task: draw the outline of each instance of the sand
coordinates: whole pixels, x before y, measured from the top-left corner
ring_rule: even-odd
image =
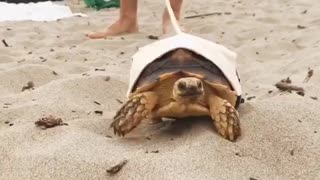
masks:
[[[140,1],[140,33],[99,40],[89,40],[83,35],[87,32],[101,28],[115,20],[119,10],[112,9],[95,12],[90,9],[82,8],[82,12],[89,14],[88,18],[73,17],[55,22],[0,22],[1,40],[5,39],[9,47],[0,42],[0,179],[8,180],[31,179],[56,179],[62,180],[99,179],[279,179],[320,179],[320,122],[319,101],[309,97],[320,97],[320,53],[319,49],[320,41],[320,4],[315,0],[306,0],[281,1],[277,0],[263,1],[208,0],[204,1],[187,0],[184,6],[184,17],[202,13],[222,12],[222,14],[200,18],[182,19],[182,25],[192,33],[224,45],[237,53],[244,98],[255,97],[242,104],[239,109],[243,134],[235,143],[224,140],[216,133],[210,120],[194,120],[150,126],[143,124],[126,138],[116,138],[108,127],[116,110],[120,105],[119,100],[124,102],[128,84],[131,57],[138,48],[154,41],[147,38],[148,35],[161,35],[161,17],[163,1]],[[294,84],[301,86],[305,89],[305,97],[293,93],[280,93],[273,85],[285,77],[290,77]],[[35,126],[34,122],[43,116],[51,114],[62,118],[68,125],[44,130]],[[107,175],[106,170],[123,160],[129,161],[121,171],[113,176]],[[314,70],[314,75],[308,83],[303,83],[309,67]],[[35,86],[33,90],[20,91],[29,81],[33,81]],[[96,110],[103,111],[103,115],[95,114]],[[298,29],[298,25],[306,27]],[[110,77],[108,82],[105,77]]]

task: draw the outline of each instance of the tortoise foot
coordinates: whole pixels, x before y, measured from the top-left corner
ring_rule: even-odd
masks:
[[[215,126],[219,134],[226,139],[227,139],[233,142],[241,135],[240,120],[238,111],[226,100],[216,97],[214,103],[211,104],[211,111],[212,115],[211,115],[214,121]]]
[[[136,127],[142,120],[147,118],[154,106],[155,106],[157,97],[154,93],[150,92],[146,92],[146,93],[139,94],[134,96],[126,101],[118,111],[113,119],[114,119],[110,126],[114,131],[114,135],[124,136]]]

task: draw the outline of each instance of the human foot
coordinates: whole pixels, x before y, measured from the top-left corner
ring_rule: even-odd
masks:
[[[106,29],[101,31],[93,32],[86,34],[86,36],[92,39],[97,39],[104,38],[108,36],[115,36],[120,35],[126,33],[134,33],[138,32],[138,25],[136,20],[129,19],[125,19],[123,20],[119,20]]]

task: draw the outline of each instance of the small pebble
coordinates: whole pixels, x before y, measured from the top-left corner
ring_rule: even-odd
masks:
[[[160,38],[158,36],[150,35],[149,34],[148,38],[154,40],[158,40]]]
[[[100,105],[102,104],[96,101],[93,102],[96,103],[94,104]]]
[[[242,97],[240,102],[242,103],[245,103],[245,99],[243,98]]]
[[[251,96],[247,98],[248,101],[257,97],[254,96]]]
[[[105,81],[109,81],[111,79],[110,76],[106,76],[105,79]]]
[[[99,115],[103,115],[103,111],[96,110],[95,112],[94,110],[94,113]]]
[[[112,138],[112,136],[110,135],[106,135],[107,138]]]
[[[306,27],[307,26],[297,25],[297,28],[300,29],[305,29]]]
[[[295,155],[294,154],[294,150],[291,150],[290,153],[291,156]]]
[[[309,97],[314,100],[318,100],[318,98],[314,96],[313,97]]]

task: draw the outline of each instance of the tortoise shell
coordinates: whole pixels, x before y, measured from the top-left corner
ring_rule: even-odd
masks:
[[[138,87],[140,87],[157,81],[160,75],[167,73],[172,73],[182,71],[190,73],[197,74],[204,76],[207,81],[214,83],[226,85],[232,89],[231,85],[222,72],[216,65],[202,56],[195,53],[189,50],[185,49],[176,49],[165,54],[157,59],[146,67],[141,74],[134,87],[134,91]]]
[[[230,83],[225,76],[221,70],[213,63],[204,57],[192,51],[183,48],[179,48],[168,52],[154,61],[145,68],[139,77],[133,88],[133,92],[139,88],[150,84],[158,81],[159,77],[164,74],[169,73],[173,73],[183,71],[189,73],[198,74],[204,77],[206,81],[208,81],[215,84],[219,84],[224,85],[228,87],[232,90],[234,90]],[[240,95],[237,99],[236,107],[238,107],[240,100]]]

